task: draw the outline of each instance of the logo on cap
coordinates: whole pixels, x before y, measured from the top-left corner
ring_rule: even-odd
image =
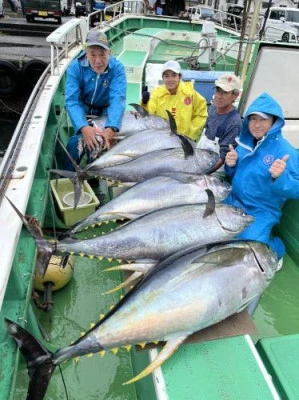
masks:
[[[99,33],[97,37],[97,39],[100,43],[100,41],[103,42],[108,45],[108,41],[106,35],[105,35],[101,33]]]

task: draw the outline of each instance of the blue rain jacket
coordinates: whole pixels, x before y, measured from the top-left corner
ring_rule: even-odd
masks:
[[[225,165],[226,174],[232,178],[232,191],[224,203],[243,208],[245,212],[253,216],[256,220],[246,229],[237,238],[257,240],[268,244],[277,254],[279,258],[283,256],[285,249],[284,245],[280,238],[271,236],[272,227],[279,222],[283,205],[287,199],[299,198],[299,156],[297,151],[287,140],[283,138],[281,130],[285,123],[281,106],[269,95],[263,92],[249,107],[244,117],[244,122],[236,150],[238,154],[238,159],[235,167],[229,167]],[[254,111],[258,111],[274,115],[277,119],[262,140],[254,147],[254,138],[251,134],[248,127],[249,122],[248,115]],[[284,172],[276,179],[272,179],[269,169],[274,160],[281,159],[284,155],[289,155]]]
[[[86,115],[107,115],[106,127],[110,126],[119,129],[121,125],[122,117],[125,109],[126,93],[126,78],[124,65],[111,55],[109,59],[108,69],[103,74],[98,74],[92,70],[86,57],[85,50],[79,57],[72,62],[67,71],[65,99],[66,103],[66,107],[76,133],[78,133],[82,127],[88,125]]]

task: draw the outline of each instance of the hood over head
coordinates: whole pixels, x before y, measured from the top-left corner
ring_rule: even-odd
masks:
[[[250,132],[248,127],[249,123],[249,116],[252,114],[256,114],[261,115],[260,113],[272,116],[274,117],[274,122],[267,135],[271,134],[280,133],[283,126],[284,126],[285,122],[282,109],[278,102],[272,97],[268,93],[264,92],[258,97],[254,100],[248,108],[244,116],[243,127],[240,136],[240,141],[247,144],[251,145],[253,141],[253,137]]]

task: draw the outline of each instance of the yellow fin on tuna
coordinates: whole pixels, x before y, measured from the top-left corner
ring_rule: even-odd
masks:
[[[107,291],[102,294],[109,294],[121,289],[125,287],[131,283],[134,282],[142,276],[143,274],[139,272],[134,272],[132,275],[119,285],[118,285]]]
[[[168,359],[178,348],[184,341],[188,336],[189,335],[183,335],[171,340],[167,342],[161,351],[151,364],[150,364],[140,373],[136,376],[130,380],[124,383],[124,385],[126,384],[130,384],[137,381],[151,373],[157,368],[162,365],[164,361]]]

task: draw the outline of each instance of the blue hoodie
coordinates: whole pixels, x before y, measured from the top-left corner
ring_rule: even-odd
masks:
[[[72,62],[68,68],[67,73],[65,98],[66,102],[66,107],[76,133],[84,126],[88,125],[86,114],[101,115],[107,115],[106,127],[110,126],[119,129],[121,125],[122,117],[125,109],[126,91],[126,79],[125,70],[123,64],[114,57],[110,56],[107,70],[103,74],[98,74],[92,70],[86,57],[85,50],[79,57]]]
[[[236,150],[238,154],[238,159],[235,167],[229,167],[225,165],[226,174],[232,178],[232,192],[224,202],[243,209],[247,213],[255,217],[255,221],[246,229],[237,238],[257,240],[265,243],[272,247],[280,259],[286,250],[280,238],[270,236],[273,226],[279,223],[282,207],[287,199],[299,198],[299,156],[297,151],[287,140],[283,138],[281,130],[285,123],[281,106],[269,95],[263,92],[249,107],[244,117],[244,122]],[[268,132],[258,143],[254,148],[254,139],[249,130],[249,115],[257,111],[267,113],[276,117],[274,123]],[[289,155],[284,172],[276,179],[272,179],[269,169],[272,163],[277,159],[282,159],[284,155]]]

